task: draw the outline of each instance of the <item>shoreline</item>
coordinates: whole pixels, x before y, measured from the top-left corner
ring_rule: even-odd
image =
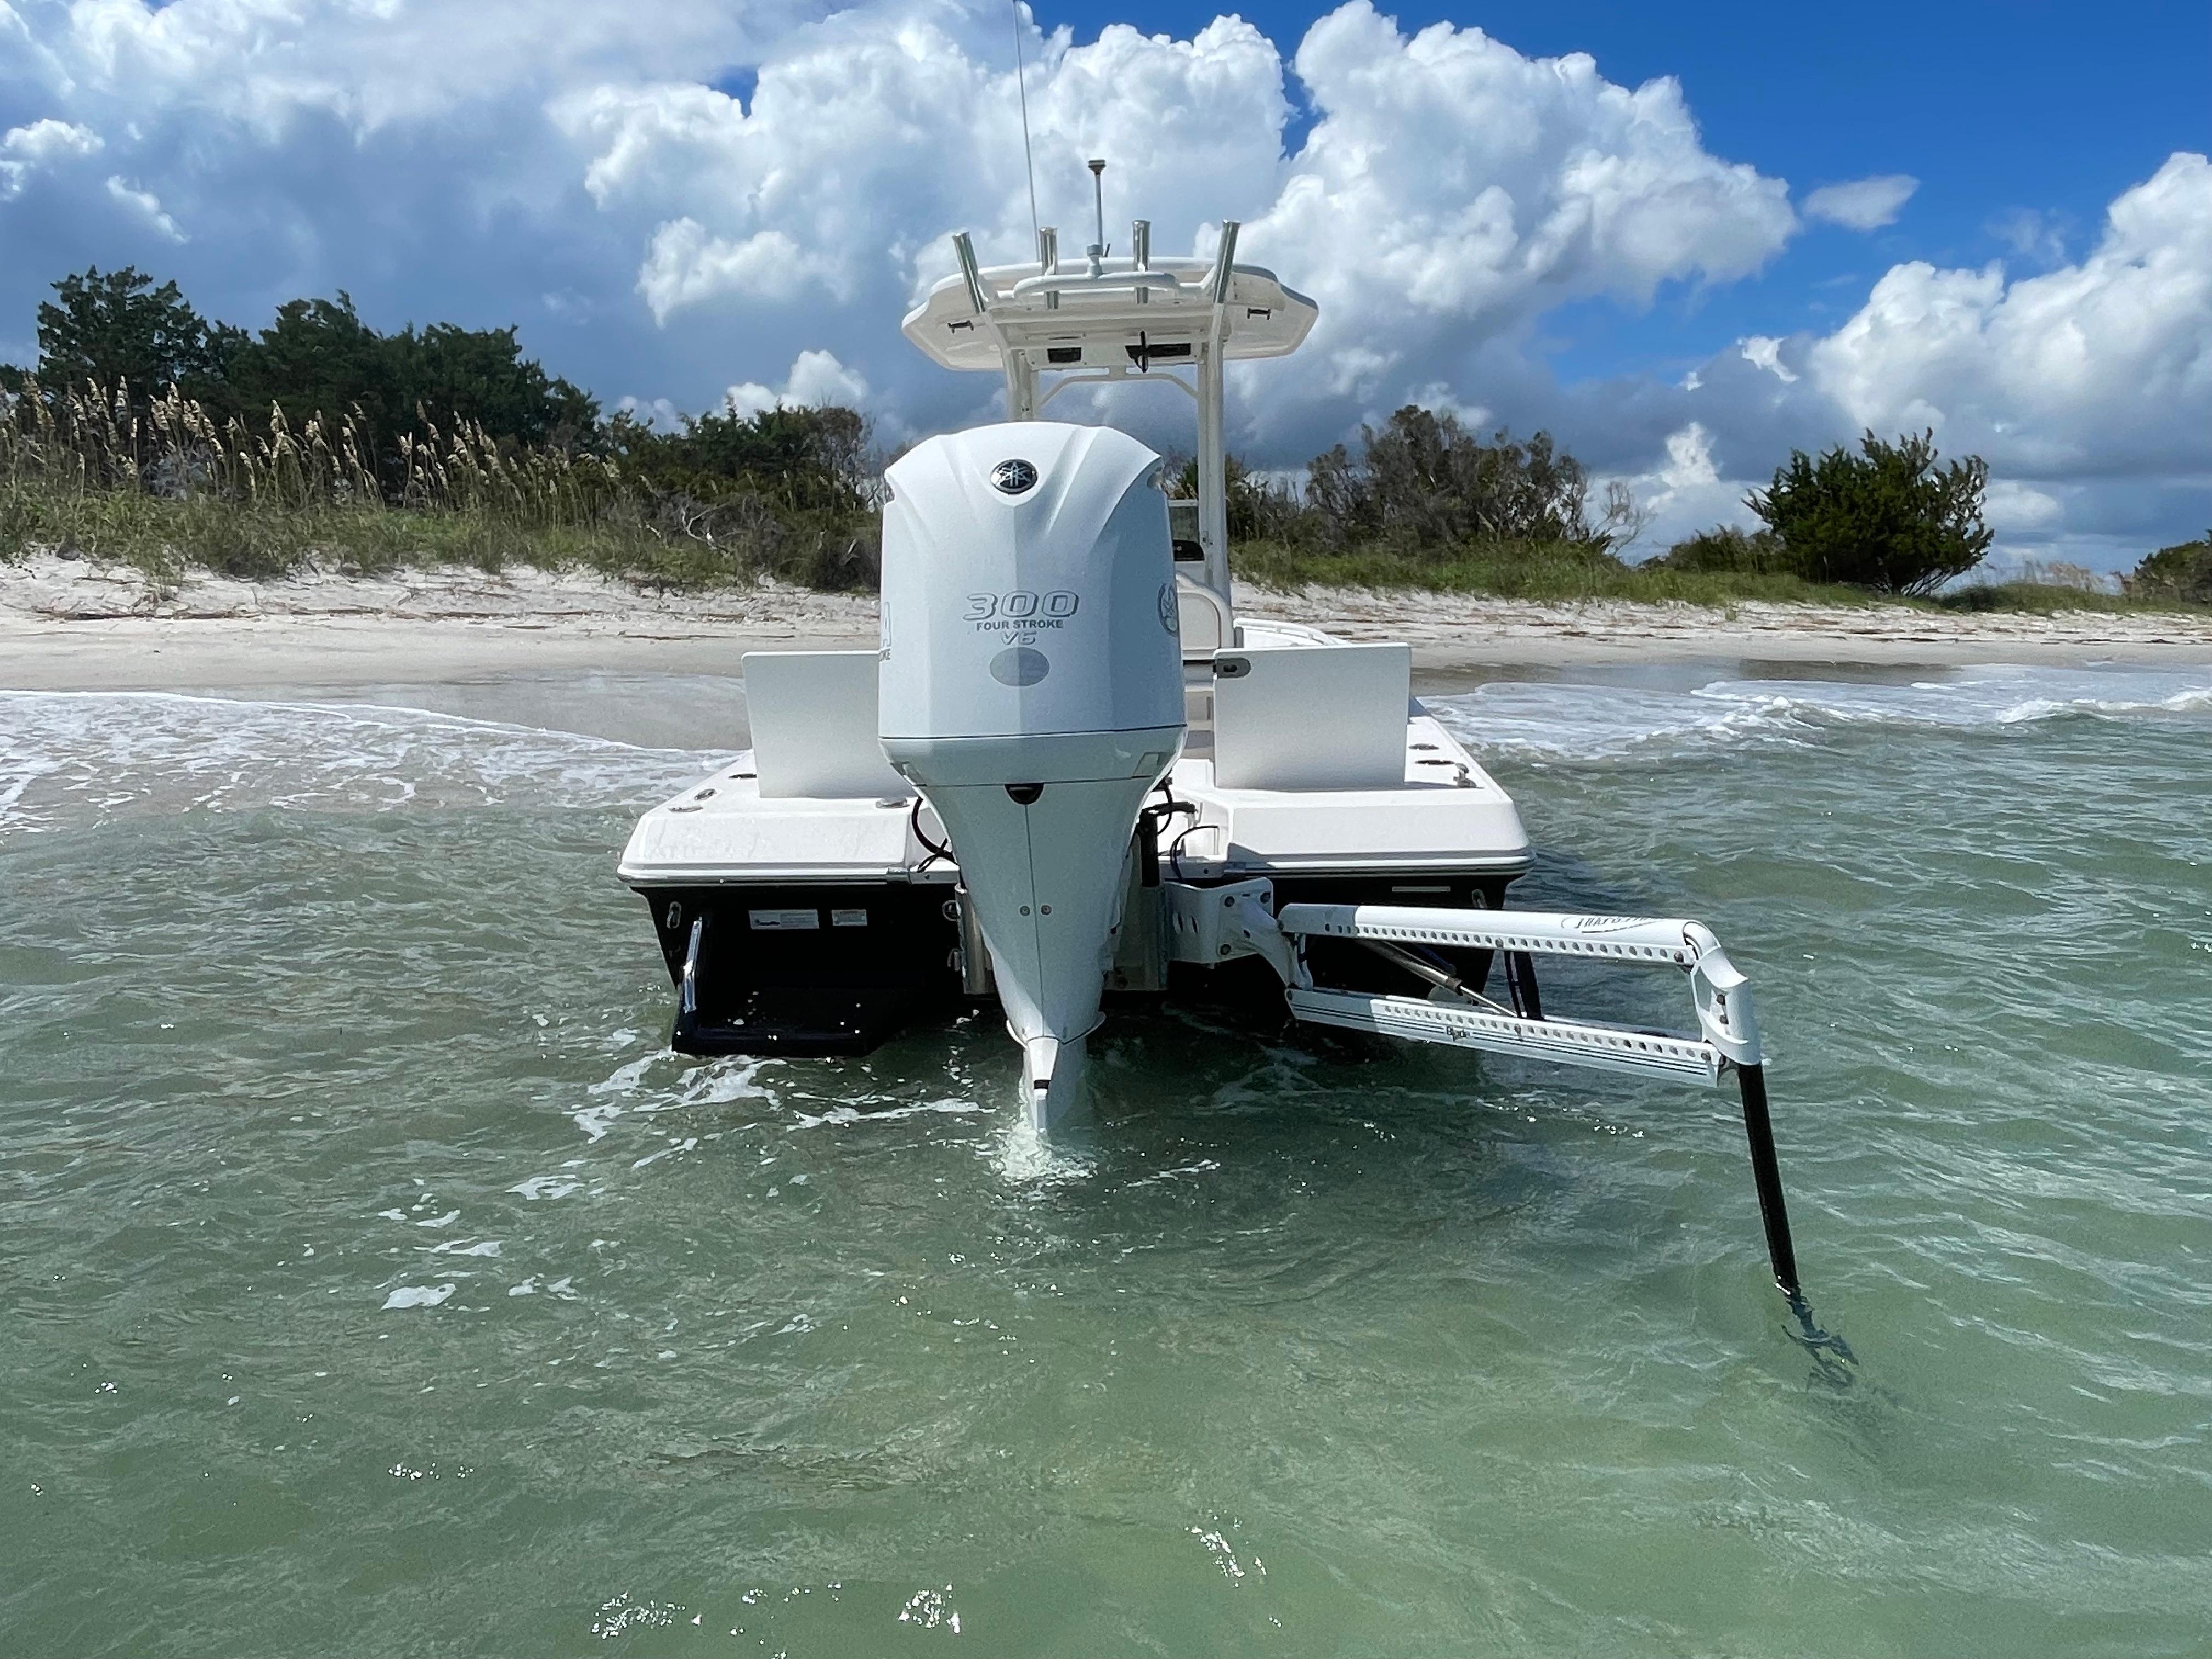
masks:
[[[0,567],[0,688],[36,691],[358,685],[591,671],[735,676],[748,648],[872,648],[878,638],[876,599],[771,585],[696,593],[653,593],[590,574],[520,568],[497,575],[449,566],[360,578],[314,573],[261,584],[195,573],[174,588],[156,592],[136,569],[43,556]],[[1237,603],[1252,615],[1303,622],[1352,640],[1401,640],[1412,644],[1416,678],[1430,681],[1505,668],[1543,670],[1718,661],[1875,667],[2212,663],[2212,617],[2166,612],[1961,613],[1747,602],[1723,608],[1606,600],[1554,605],[1410,590],[1243,588]]]

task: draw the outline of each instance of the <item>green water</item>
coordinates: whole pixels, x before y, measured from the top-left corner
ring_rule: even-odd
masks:
[[[2212,1647],[2212,673],[1973,672],[1936,683],[1761,682],[1724,666],[1628,684],[1493,684],[1439,704],[1518,798],[1544,857],[1516,902],[1702,916],[1758,983],[1800,1259],[1814,1316],[1850,1352],[1812,1348],[1768,1281],[1741,1131],[1726,1095],[1179,1018],[1121,1018],[1103,1036],[1094,1126],[1045,1160],[1012,1131],[1012,1052],[989,1020],[905,1040],[862,1062],[689,1063],[663,1050],[670,994],[640,905],[611,875],[633,813],[704,763],[664,748],[676,709],[733,720],[732,690],[706,682],[528,683],[404,696],[453,714],[268,702],[0,695],[0,1649],[10,1654],[1000,1654],[2185,1655]],[[1625,1012],[1649,987],[1559,983],[1553,1001]]]

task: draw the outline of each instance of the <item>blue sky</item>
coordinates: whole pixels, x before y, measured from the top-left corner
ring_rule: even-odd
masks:
[[[1992,462],[1991,515],[2006,555],[2117,566],[2212,519],[2212,10],[2185,5],[1644,6],[1568,0],[1541,8],[1373,11],[1362,1],[1214,13],[1143,1],[1044,9],[1024,29],[1042,187],[1051,216],[1074,221],[1086,153],[1113,156],[1116,220],[1146,211],[1163,246],[1204,240],[1222,216],[1248,222],[1247,249],[1325,304],[1314,344],[1239,386],[1236,442],[1261,464],[1291,466],[1406,400],[1559,436],[1655,507],[1657,539],[1726,517],[1790,449],[1922,423]],[[991,386],[931,368],[896,336],[896,317],[963,226],[1001,258],[1028,240],[1006,0],[665,0],[649,9],[588,0],[395,0],[381,9],[316,0],[0,0],[0,356],[26,359],[44,285],[93,261],[174,275],[205,312],[252,325],[285,297],[348,289],[373,322],[514,323],[550,368],[650,411],[830,398],[862,404],[888,441],[991,415]]]
[[[1725,3],[1677,6],[1556,0],[1540,6],[1396,7],[1394,14],[1409,32],[1437,21],[1477,27],[1531,56],[1589,52],[1608,81],[1631,86],[1668,75],[1680,80],[1710,149],[1806,188],[1875,174],[1911,174],[1920,185],[1894,225],[1869,238],[1825,225],[1798,239],[1754,280],[1677,291],[1648,312],[1600,302],[1553,315],[1552,362],[1572,380],[1640,369],[1677,375],[1709,355],[1717,341],[1741,335],[1785,335],[1826,314],[1847,315],[1883,268],[1904,258],[1976,267],[1994,258],[2027,266],[2094,239],[2108,203],[2179,149],[2212,151],[2212,6],[2144,0],[2105,10],[2028,0],[1974,3],[1864,0],[1847,7]],[[1188,33],[1191,8],[1145,0],[1127,5],[1041,6],[1040,17],[1089,35],[1116,21],[1152,32]],[[1294,43],[1327,6],[1249,4],[1236,9],[1278,42]]]

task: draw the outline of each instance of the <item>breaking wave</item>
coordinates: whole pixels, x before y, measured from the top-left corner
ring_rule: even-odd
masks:
[[[78,827],[151,813],[274,809],[343,811],[490,805],[642,808],[713,767],[709,753],[642,748],[599,738],[410,709],[357,704],[248,701],[161,693],[45,693],[0,691],[0,833]]]
[[[582,734],[409,708],[358,703],[261,701],[148,692],[0,692],[0,834],[81,827],[148,813],[270,810],[359,811],[490,806],[641,810],[714,767],[715,751],[645,747]],[[1682,690],[1638,685],[1504,681],[1424,701],[1443,723],[1487,759],[1595,763],[1766,744],[1814,744],[1842,728],[1966,729],[2070,718],[2201,720],[2212,714],[2212,671],[1985,667],[1915,682],[1723,679]]]
[[[1964,669],[1951,678],[1897,683],[1805,680],[1718,680],[1683,691],[1624,684],[1497,682],[1465,693],[1423,699],[1442,723],[1487,758],[1559,762],[1599,761],[1769,744],[1811,744],[1841,729],[1881,727],[1966,730],[2071,718],[2202,718],[2212,714],[2212,668],[2175,671],[1989,666]]]

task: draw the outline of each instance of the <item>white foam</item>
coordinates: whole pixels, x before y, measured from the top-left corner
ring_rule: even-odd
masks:
[[[786,1128],[789,1131],[814,1128],[827,1125],[881,1124],[933,1114],[966,1115],[978,1113],[985,1109],[976,1103],[954,1098],[896,1107],[864,1109],[848,1104],[839,1104],[817,1115],[797,1110]]]
[[[524,1197],[527,1200],[558,1200],[580,1190],[583,1183],[580,1181],[563,1178],[556,1176],[532,1176],[507,1190]]]
[[[384,1310],[400,1310],[441,1305],[456,1292],[457,1285],[452,1281],[435,1286],[403,1286],[391,1291],[383,1305]]]
[[[633,1160],[630,1167],[634,1170],[642,1169],[664,1158],[684,1154],[695,1150],[700,1142],[697,1137],[687,1137],[659,1150]]]
[[[2071,669],[1991,665],[1964,669],[1947,679],[1896,683],[1805,680],[1719,680],[1682,692],[1619,684],[1497,682],[1464,694],[1423,699],[1441,722],[1486,758],[1545,761],[1599,761],[1762,744],[1817,744],[1838,729],[1874,726],[1960,730],[2068,719],[2197,719],[2212,714],[2212,670]]]
[[[137,812],[276,810],[345,811],[501,805],[643,808],[716,766],[715,755],[640,747],[579,734],[384,706],[226,699],[165,693],[42,693],[0,690],[0,829],[21,831],[77,827]]]
[[[618,1066],[608,1078],[585,1088],[594,1102],[568,1114],[592,1142],[604,1139],[618,1119],[631,1115],[641,1116],[691,1107],[726,1104],[741,1099],[776,1100],[774,1092],[754,1080],[763,1067],[780,1063],[770,1058],[719,1061],[703,1066],[686,1063],[661,1048]],[[672,1066],[684,1068],[672,1083],[660,1083],[653,1073]]]
[[[725,1104],[741,1099],[765,1099],[772,1102],[777,1097],[772,1091],[754,1080],[763,1068],[782,1062],[764,1057],[739,1061],[726,1061],[698,1070],[689,1078],[682,1104]]]
[[[267,810],[382,812],[494,805],[642,809],[716,766],[713,753],[645,748],[571,732],[381,705],[228,699],[162,692],[0,692],[0,833],[82,827],[132,814]],[[1814,742],[1836,727],[1878,724],[1954,728],[2077,719],[2198,718],[2212,713],[2212,671],[1987,666],[1910,684],[1810,680],[1719,680],[1686,692],[1606,684],[1504,682],[1427,701],[1441,720],[1487,757],[1601,761],[1661,750]]]

